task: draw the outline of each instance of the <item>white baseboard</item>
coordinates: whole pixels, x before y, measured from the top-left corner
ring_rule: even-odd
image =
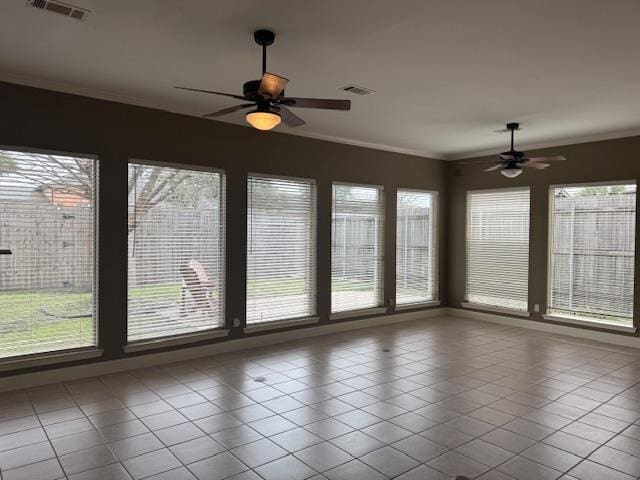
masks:
[[[213,344],[195,347],[188,347],[160,353],[153,353],[120,359],[98,362],[75,366],[23,374],[0,378],[0,391],[20,389],[120,372],[135,369],[183,361],[224,353],[266,346],[294,340],[395,323],[441,316],[446,313],[445,307],[425,310],[399,313],[388,315],[314,326],[314,327],[240,338]]]
[[[578,327],[568,326],[551,323],[534,321],[524,318],[511,317],[498,314],[447,307],[446,314],[450,316],[489,322],[507,326],[525,328],[533,330],[585,339],[607,344],[636,348],[640,348],[640,337],[636,337],[605,332]]]

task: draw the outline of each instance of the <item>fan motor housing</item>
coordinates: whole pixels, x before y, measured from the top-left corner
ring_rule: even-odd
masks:
[[[258,91],[261,80],[251,80],[243,84],[243,95],[248,99],[252,100],[256,100],[258,96]]]
[[[501,153],[500,155],[502,156],[513,157],[517,159],[522,158],[524,157],[525,153],[520,151],[510,150],[512,151],[506,151]]]

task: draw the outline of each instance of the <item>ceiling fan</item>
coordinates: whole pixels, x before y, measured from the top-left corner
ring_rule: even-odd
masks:
[[[482,170],[486,172],[500,170],[503,175],[509,178],[514,178],[518,176],[522,173],[522,167],[528,167],[540,170],[544,169],[550,166],[550,162],[563,161],[567,159],[563,156],[533,157],[531,158],[525,157],[525,152],[518,151],[514,149],[514,132],[520,129],[520,124],[515,122],[506,124],[506,129],[499,131],[504,132],[510,132],[511,137],[510,150],[500,153],[495,165]],[[490,160],[483,160],[479,161],[460,162],[464,164],[489,164],[495,162]]]
[[[284,89],[290,80],[283,77],[267,72],[267,46],[273,44],[276,35],[270,30],[258,30],[254,32],[254,41],[262,47],[262,77],[258,80],[251,80],[244,83],[242,95],[238,95],[206,90],[176,86],[177,89],[220,95],[249,102],[227,108],[205,115],[204,118],[213,118],[248,108],[255,107],[255,109],[247,113],[245,117],[247,122],[255,128],[261,130],[269,130],[278,125],[282,121],[289,127],[304,125],[304,121],[290,110],[289,107],[336,110],[351,110],[351,100],[289,97],[284,96]]]

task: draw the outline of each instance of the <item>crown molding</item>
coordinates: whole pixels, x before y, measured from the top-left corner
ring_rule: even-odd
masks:
[[[640,128],[635,129],[620,130],[577,137],[572,137],[537,143],[530,144],[518,145],[518,149],[524,151],[560,147],[571,145],[624,138],[640,136]],[[457,154],[444,155],[443,160],[452,161],[495,155],[499,154],[505,150],[505,145],[490,149]]]
[[[159,106],[159,102],[136,96],[98,88],[88,88],[77,84],[27,76],[18,73],[7,71],[0,71],[0,81],[75,95],[84,96],[101,100],[115,102],[200,118],[200,115],[186,110],[184,106],[171,102]],[[298,130],[296,131],[279,131],[274,133],[304,137],[336,143],[414,156],[435,160],[454,161],[494,155],[504,151],[504,145],[492,148],[461,153],[442,154],[423,149],[407,148],[399,146],[365,141],[320,133]],[[634,128],[593,134],[584,136],[564,138],[529,144],[519,145],[520,150],[534,150],[629,137],[640,136],[640,128]],[[245,123],[222,120],[209,120],[250,128]]]

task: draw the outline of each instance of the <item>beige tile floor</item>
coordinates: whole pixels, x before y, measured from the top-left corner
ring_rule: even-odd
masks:
[[[640,478],[640,351],[467,320],[440,318],[361,330],[185,362],[15,392],[0,393],[0,462],[2,480],[98,479],[211,480],[362,479],[445,480],[459,474],[484,480],[541,480],[554,479],[611,480]]]

